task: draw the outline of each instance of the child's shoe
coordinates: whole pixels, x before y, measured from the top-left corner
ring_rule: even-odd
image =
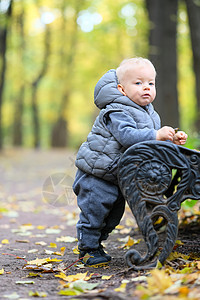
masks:
[[[102,245],[100,244],[99,248],[98,249],[102,256],[106,257],[108,261],[111,261],[111,256],[105,252]]]
[[[110,257],[109,261],[106,256],[101,253],[103,252],[98,249],[100,248],[96,249],[92,249],[84,250],[80,250],[79,259],[83,262],[85,266],[102,266],[108,264],[108,263],[111,259]],[[107,254],[104,251],[103,251],[105,254]]]

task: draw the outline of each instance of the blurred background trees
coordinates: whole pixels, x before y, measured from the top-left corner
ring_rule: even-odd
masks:
[[[93,93],[96,82],[108,69],[116,68],[125,57],[142,56],[149,57],[155,65],[157,70],[157,97],[154,103],[157,110],[161,116],[163,125],[171,125],[187,131],[192,138],[198,142],[200,127],[200,87],[198,83],[200,79],[200,0],[109,0],[0,0],[0,148],[10,146],[39,147],[73,147],[77,148],[86,137],[98,112],[93,102]],[[197,147],[198,143],[190,145]]]

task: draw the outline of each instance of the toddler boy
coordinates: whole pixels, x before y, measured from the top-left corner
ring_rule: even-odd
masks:
[[[116,70],[112,69],[107,72],[98,82],[95,88],[94,95],[94,101],[100,111],[88,136],[87,141],[82,144],[78,152],[76,161],[77,171],[73,187],[74,191],[77,196],[78,205],[81,211],[79,220],[77,224],[78,247],[80,252],[79,256],[86,266],[101,265],[107,264],[111,260],[111,256],[105,252],[101,243],[102,241],[107,239],[109,234],[119,223],[123,215],[125,206],[125,201],[118,186],[117,177],[117,171],[119,159],[124,151],[131,146],[139,142],[150,140],[159,140],[164,141],[168,140],[176,144],[183,145],[187,139],[187,135],[182,131],[175,132],[174,128],[167,126],[161,127],[159,115],[155,111],[152,104],[156,95],[156,89],[155,85],[156,73],[154,66],[148,59],[142,58],[132,58],[123,61]]]

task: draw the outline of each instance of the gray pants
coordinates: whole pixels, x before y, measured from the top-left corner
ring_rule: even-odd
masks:
[[[101,241],[107,239],[109,234],[119,223],[123,215],[125,207],[125,201],[118,186],[115,185],[109,182],[91,175],[85,173],[78,169],[76,176],[73,186],[73,190],[77,196],[78,205],[81,211],[79,220],[76,227],[77,227],[78,246],[80,250],[93,249],[97,249]]]

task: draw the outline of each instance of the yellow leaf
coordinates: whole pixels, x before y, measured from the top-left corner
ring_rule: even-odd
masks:
[[[191,257],[189,255],[185,255],[181,253],[179,253],[175,251],[171,253],[167,260],[170,261],[180,258],[186,260],[186,261]]]
[[[66,247],[61,247],[60,252],[62,256],[64,255]]]
[[[91,279],[91,277],[96,273],[91,273],[87,276],[86,276],[84,280],[87,281]]]
[[[4,274],[4,270],[3,267],[0,271],[0,275]]]
[[[114,289],[116,292],[125,292],[126,291],[126,287],[127,283],[122,283],[118,288]]]
[[[49,243],[51,244],[47,247],[56,248],[57,248],[57,244],[55,243]]]
[[[179,245],[184,245],[184,243],[182,241],[178,240],[176,240],[176,244]]]
[[[26,263],[29,265],[35,265],[40,266],[49,262],[48,259],[50,258],[46,258],[42,259],[36,258],[35,260],[29,261]]]
[[[129,236],[125,237],[127,238],[121,238],[117,240],[125,242],[125,243],[121,248],[129,249],[130,247],[136,244],[140,243],[141,239],[136,240]]]
[[[60,275],[55,275],[55,277],[57,277],[61,278],[65,281],[69,282],[73,282],[79,280],[85,280],[86,276],[87,276],[87,272],[85,273],[78,273],[74,275],[69,275],[67,276],[63,273],[58,274]]]
[[[80,253],[78,249],[78,247],[77,247],[73,249],[73,253],[75,254],[79,254]]]
[[[36,258],[35,260],[29,261],[26,263],[29,265],[35,265],[40,266],[46,264],[50,262],[59,262],[63,260],[58,260],[57,258],[53,258],[53,259],[49,257],[50,258],[46,258],[42,259]]]
[[[197,265],[197,267],[200,271],[200,261],[196,261]]]
[[[67,277],[65,273],[62,272],[57,275],[54,276],[57,277],[58,277],[64,280],[65,281],[67,281]]]
[[[103,275],[101,279],[104,280],[109,280],[113,275],[108,276],[104,275]]]
[[[173,283],[170,277],[166,274],[164,270],[153,269],[155,270],[151,271],[151,277],[147,278],[148,285],[148,289],[154,293],[152,294],[156,294],[158,293],[163,294],[166,289],[170,287]]]
[[[162,265],[160,261],[158,260],[157,262],[156,269],[161,269],[162,267]]]
[[[123,229],[125,227],[122,225],[118,225],[117,224],[116,229]]]
[[[47,258],[47,262],[61,262],[63,260],[61,259],[54,258],[50,259],[52,258]]]
[[[160,217],[155,221],[154,225],[160,224],[163,220],[163,219],[164,218]]]
[[[3,244],[9,244],[9,243],[8,239],[4,239],[0,242]]]
[[[25,277],[41,277],[43,276],[37,273],[30,273]]]
[[[190,290],[187,288],[189,287],[183,286],[179,288],[179,293],[184,296],[187,296],[189,294]]]
[[[53,252],[54,256],[55,255],[63,256],[65,252],[66,247],[62,247],[60,250],[60,252]]]
[[[44,230],[46,227],[47,226],[39,225],[37,227],[38,230]]]
[[[47,297],[47,294],[42,292],[35,291],[33,292],[34,291],[29,291],[29,296],[32,297]]]
[[[130,246],[134,245],[134,241],[132,237],[131,239],[130,235],[128,241],[125,245],[127,247],[132,247]]]

